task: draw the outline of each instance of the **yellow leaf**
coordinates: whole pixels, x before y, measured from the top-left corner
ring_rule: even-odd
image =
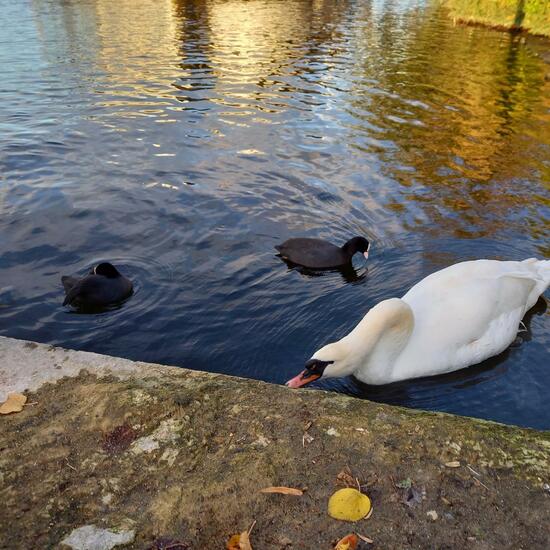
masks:
[[[229,540],[226,545],[226,550],[253,550],[250,541],[250,534],[256,522],[255,520],[252,525],[248,531],[244,531],[240,534],[236,534],[232,536]]]
[[[357,546],[358,542],[358,537],[354,534],[350,534],[341,539],[336,545],[334,550],[355,550]]]
[[[282,494],[299,496],[303,495],[303,491],[293,488],[277,486],[275,487],[268,487],[259,491],[262,493],[275,493]]]
[[[22,411],[23,407],[27,400],[27,398],[25,395],[18,393],[9,394],[7,399],[0,407],[0,414],[9,414],[14,412],[18,412]]]
[[[250,542],[249,535],[248,531],[245,531],[241,533],[240,537],[239,546],[240,550],[252,550],[252,547]]]
[[[371,502],[369,497],[352,488],[345,488],[337,491],[330,497],[328,505],[328,514],[335,519],[347,521],[357,521],[369,515],[371,511]]]
[[[239,534],[235,534],[230,538],[226,545],[226,550],[240,550],[240,536]]]

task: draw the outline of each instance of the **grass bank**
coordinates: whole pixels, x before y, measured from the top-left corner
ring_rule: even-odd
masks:
[[[438,0],[439,3],[447,7],[452,17],[459,21],[472,24],[476,23],[508,30],[523,30],[531,33],[550,37],[550,1],[546,0]]]

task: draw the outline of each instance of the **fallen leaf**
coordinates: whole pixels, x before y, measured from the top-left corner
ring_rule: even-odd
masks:
[[[229,540],[226,545],[226,550],[253,550],[250,541],[250,532],[254,524],[248,531],[244,531],[240,534],[233,535]]]
[[[458,461],[453,461],[445,463],[445,466],[449,468],[456,468],[460,467],[460,462]]]
[[[291,488],[282,486],[276,486],[274,487],[268,487],[260,490],[261,493],[273,493],[299,496],[303,495],[303,491],[295,488]]]
[[[245,531],[241,533],[240,537],[239,546],[240,550],[252,550],[252,545],[251,547],[249,536],[249,531]]]
[[[435,510],[431,510],[426,513],[427,517],[432,521],[437,521],[439,516]]]
[[[350,470],[347,468],[337,474],[336,479],[344,485],[348,487],[356,487],[357,485],[356,480],[351,474]]]
[[[282,537],[278,539],[278,544],[282,546],[283,547],[292,546],[292,544],[293,544],[291,539],[285,536]]]
[[[232,535],[226,545],[226,550],[240,550],[240,535],[238,534],[234,534],[236,535]]]
[[[422,493],[415,487],[411,487],[406,490],[406,493],[403,499],[404,504],[410,507],[413,507],[418,504],[422,502]]]
[[[344,537],[336,543],[334,550],[356,550],[359,538],[355,534],[351,534]]]
[[[9,414],[15,412],[19,412],[23,410],[23,407],[27,400],[27,398],[25,395],[18,393],[9,394],[7,399],[0,407],[0,414]]]
[[[110,432],[104,435],[103,438],[102,447],[105,451],[113,454],[127,449],[135,439],[137,435],[135,430],[127,424],[125,424],[115,428]]]
[[[356,489],[350,488],[346,488],[336,491],[330,498],[328,504],[328,513],[332,518],[347,521],[356,521],[369,516],[372,511],[371,501],[368,496],[361,493]]]
[[[396,488],[397,487],[405,489],[409,489],[412,485],[412,480],[409,478],[407,478],[403,480],[396,484]]]

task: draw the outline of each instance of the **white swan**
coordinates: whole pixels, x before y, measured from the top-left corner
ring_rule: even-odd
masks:
[[[429,275],[414,286],[401,298],[384,300],[371,309],[351,332],[339,341],[325,346],[316,352],[299,375],[287,382],[290,387],[300,387],[318,378],[339,377],[351,375],[368,384],[380,385],[406,379],[448,373],[480,362],[505,350],[515,340],[521,320],[550,284],[550,260],[539,260],[532,258],[520,262],[512,261],[480,260],[459,263]]]

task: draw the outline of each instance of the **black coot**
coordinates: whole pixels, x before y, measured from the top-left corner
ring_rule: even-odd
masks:
[[[327,269],[341,267],[350,264],[353,256],[356,252],[360,252],[364,254],[365,258],[368,258],[369,242],[365,237],[355,237],[346,242],[341,248],[325,240],[310,238],[292,238],[275,247],[279,252],[283,259],[298,265],[314,269]]]
[[[120,273],[111,263],[101,263],[94,268],[89,274],[82,278],[78,278],[67,276],[63,276],[61,280],[65,290],[66,295],[63,305],[70,305],[76,307],[98,308],[107,306],[122,301],[133,293],[133,285],[131,281]]]

